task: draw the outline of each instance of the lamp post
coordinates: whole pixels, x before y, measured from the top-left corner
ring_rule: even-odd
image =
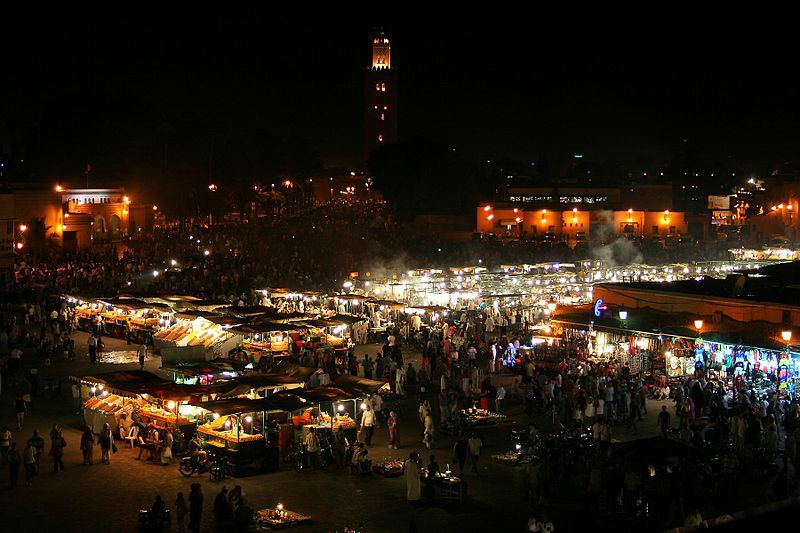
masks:
[[[696,319],[694,322],[694,326],[697,331],[698,337],[700,337],[702,328],[704,323],[702,319]]]
[[[624,309],[621,309],[618,313],[619,318],[623,329],[626,329],[626,323],[628,316],[628,311]]]
[[[792,331],[790,330],[786,330],[782,331],[781,336],[786,345],[786,351],[788,355],[789,348],[789,344],[791,340],[792,336]]]

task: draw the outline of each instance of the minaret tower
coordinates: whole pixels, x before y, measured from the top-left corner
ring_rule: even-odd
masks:
[[[365,75],[365,148],[364,159],[368,160],[373,150],[382,145],[397,142],[397,72],[392,67],[390,42],[382,30],[372,40],[372,57],[371,64]]]

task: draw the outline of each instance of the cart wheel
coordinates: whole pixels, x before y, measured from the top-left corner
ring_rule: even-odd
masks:
[[[179,470],[181,474],[188,477],[192,475],[195,471],[191,461],[187,460],[182,460],[179,466]]]

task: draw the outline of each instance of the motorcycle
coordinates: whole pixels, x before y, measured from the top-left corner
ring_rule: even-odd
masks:
[[[211,479],[216,481],[220,481],[230,474],[231,466],[227,461],[227,457],[223,456],[217,457],[209,453],[207,460],[200,453],[195,455],[184,457],[179,461],[179,470],[182,475],[189,477],[196,473],[201,473],[209,472]]]

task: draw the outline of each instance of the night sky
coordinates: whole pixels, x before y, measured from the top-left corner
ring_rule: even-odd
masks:
[[[688,18],[655,11],[623,16],[618,13],[463,13],[464,21],[426,14],[345,15],[332,10],[308,20],[309,13],[281,14],[271,10],[202,12],[186,6],[186,11],[165,13],[158,7],[137,6],[137,13],[16,12],[4,18],[2,102],[4,133],[14,124],[15,147],[23,149],[30,171],[39,177],[80,175],[87,162],[98,175],[150,182],[164,176],[164,168],[204,178],[213,172],[214,145],[233,133],[265,128],[281,138],[306,138],[329,167],[360,164],[362,141],[362,73],[369,60],[369,32],[382,23],[392,41],[392,59],[400,75],[400,140],[423,138],[442,142],[480,158],[567,159],[578,152],[594,160],[615,159],[630,167],[665,164],[688,145],[705,165],[732,164],[765,169],[794,158],[798,146],[800,114],[793,80],[796,62],[792,31],[723,24],[713,12]]]

